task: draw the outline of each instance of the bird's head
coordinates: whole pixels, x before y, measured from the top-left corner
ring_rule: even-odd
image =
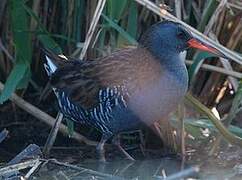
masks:
[[[220,51],[197,39],[193,37],[191,33],[187,30],[181,24],[170,21],[164,21],[159,23],[158,23],[151,26],[142,36],[140,40],[140,45],[148,49],[154,55],[158,57],[164,58],[164,56],[170,58],[170,56],[178,55],[181,52],[189,48],[194,48],[209,52],[217,55],[220,56],[224,57],[224,55]]]

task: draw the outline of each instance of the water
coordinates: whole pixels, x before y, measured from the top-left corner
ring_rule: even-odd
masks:
[[[72,164],[81,169],[63,166],[58,166],[54,164],[50,164],[40,170],[38,175],[34,176],[38,179],[70,179],[74,180],[81,179],[101,179],[99,180],[113,179],[150,180],[159,180],[165,178],[169,180],[174,179],[181,179],[181,177],[185,177],[184,179],[220,180],[226,179],[233,180],[242,179],[242,150],[237,147],[231,146],[224,148],[215,156],[210,157],[208,156],[209,144],[206,146],[200,146],[196,149],[188,150],[193,153],[188,153],[185,164],[181,159],[176,157],[150,158],[150,156],[139,159],[135,161],[124,160],[123,157],[117,157],[112,159],[108,159],[108,162],[103,163],[93,158],[77,161]],[[66,160],[62,159],[58,160],[62,162]],[[199,172],[195,172],[199,169]]]

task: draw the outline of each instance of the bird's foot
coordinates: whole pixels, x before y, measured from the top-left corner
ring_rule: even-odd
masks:
[[[100,157],[98,158],[99,162],[105,163],[106,162],[106,158],[104,157]]]
[[[106,162],[105,153],[104,149],[99,147],[98,145],[96,149],[97,155],[97,157],[100,162]]]
[[[105,155],[105,150],[104,145],[108,138],[104,135],[103,135],[100,141],[96,147],[96,151],[98,156],[99,161],[102,162],[106,162]]]

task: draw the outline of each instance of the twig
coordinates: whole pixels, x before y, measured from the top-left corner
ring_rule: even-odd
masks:
[[[28,146],[16,156],[10,161],[6,164],[9,166],[19,163],[27,159],[36,159],[40,157],[41,155],[42,157],[42,152],[40,151],[40,147],[34,144],[31,144]],[[8,179],[9,178],[16,177],[19,173],[19,172],[17,169],[16,171],[8,173],[6,173],[4,174],[4,178]]]
[[[218,18],[220,13],[222,12],[226,5],[227,1],[228,0],[221,0],[219,4],[213,14],[208,23],[204,32],[205,35],[208,35],[212,29],[213,25],[214,25]]]
[[[117,175],[121,175],[125,173],[126,171],[131,169],[132,165],[136,164],[135,163],[135,161],[131,161],[123,167],[119,167],[121,168],[114,174]]]
[[[17,171],[31,167],[35,166],[35,164],[39,162],[39,159],[33,159],[31,160],[30,160],[16,164],[11,165],[4,167],[0,169],[0,177],[6,174],[7,174]]]
[[[237,23],[235,28],[234,29],[230,38],[226,45],[227,47],[231,49],[235,49],[238,44],[240,39],[241,39],[242,35],[242,30],[241,32],[242,24],[242,19],[239,15],[238,18],[238,23]],[[239,82],[237,81],[239,80],[237,80],[232,77],[228,77],[228,79],[232,85],[235,90],[236,91],[237,91]],[[230,63],[224,59],[222,58],[220,58],[220,60],[222,64],[225,68],[225,69],[232,70],[232,67]],[[219,93],[218,97],[220,95]]]
[[[144,6],[156,14],[162,17],[163,18],[173,21],[178,22],[188,29],[193,35],[196,38],[203,42],[205,42],[211,46],[221,51],[225,56],[241,65],[242,65],[242,57],[236,53],[228,49],[227,48],[211,39],[200,32],[198,31],[194,28],[180,20],[165,10],[164,9],[160,9],[160,7],[148,0],[135,0],[135,1]]]
[[[106,0],[99,0],[95,11],[91,22],[90,27],[87,33],[85,42],[81,53],[79,59],[83,59],[86,53],[87,49],[89,45],[94,32],[97,24],[101,15],[103,9],[106,2]]]
[[[43,162],[40,161],[36,162],[36,163],[28,172],[24,177],[24,179],[29,179],[29,178],[37,169],[42,163]]]
[[[153,176],[158,179],[173,180],[182,179],[186,177],[188,177],[194,174],[195,173],[199,172],[199,167],[197,166],[193,167],[192,167],[181,171],[177,173],[171,175],[164,178],[161,176]]]
[[[230,7],[232,7],[239,10],[242,10],[242,6],[240,5],[235,4],[230,2],[227,2],[227,6]],[[221,1],[223,0],[216,0],[220,2]]]
[[[158,136],[164,143],[166,139],[165,136],[164,132],[162,132],[160,126],[158,122],[154,122],[150,127],[157,136]]]
[[[8,165],[12,165],[20,162],[23,161],[23,160],[29,158],[27,159],[39,158],[37,157],[42,156],[42,151],[41,153],[40,147],[35,144],[31,144],[28,146],[16,156],[10,161],[6,164]]]
[[[175,11],[176,9],[175,13],[176,11],[176,16],[178,19],[182,19],[182,4],[181,0],[175,0]]]
[[[233,72],[233,69],[231,63],[225,59],[221,57],[219,59],[223,67],[227,70],[232,70]],[[235,91],[237,91],[238,87],[238,83],[237,79],[236,79],[233,77],[228,77],[228,79],[232,85]],[[234,47],[230,44],[232,37],[231,37],[229,41],[226,45],[228,47],[232,49],[234,49]],[[210,33],[210,37],[211,37],[216,41],[218,42],[218,40],[215,34]],[[238,44],[238,41],[234,41],[235,44],[237,42]],[[240,25],[240,30],[241,28],[241,23]],[[240,39],[240,36],[237,37]],[[238,28],[234,29],[237,30],[237,29]],[[235,32],[234,30],[233,34]]]
[[[185,110],[184,103],[180,103],[182,104],[179,104],[178,111],[178,116],[180,127],[178,128],[180,133],[179,132],[180,136],[180,142],[179,142],[181,150],[181,156],[184,157],[186,156],[185,145],[185,133],[184,120],[184,116]]]
[[[240,79],[242,78],[242,73],[234,71],[229,70],[215,66],[206,64],[202,64],[201,67],[202,69],[214,72],[222,73],[223,74],[234,77]],[[193,62],[189,60],[186,60],[186,64],[188,65],[192,65]]]
[[[49,80],[42,91],[39,98],[39,104],[42,100],[46,99],[46,97],[52,92],[51,83],[50,85],[50,80]]]
[[[10,98],[11,102],[12,101],[18,106],[22,109],[29,113],[38,119],[52,127],[54,125],[55,121],[55,119],[46,113],[42,111],[36,107],[19,97],[14,92]],[[97,144],[97,142],[92,141],[88,139],[80,134],[76,132],[73,132],[72,138],[78,141],[79,142],[83,142],[89,145],[96,146]],[[70,134],[69,133],[66,126],[62,124],[60,126],[60,132],[61,132],[66,135]],[[4,87],[4,86],[0,81],[0,92]]]
[[[9,131],[5,129],[1,131],[0,136],[0,144],[8,135]]]
[[[117,179],[123,179],[123,178],[109,174],[104,173],[100,172],[85,168],[70,164],[62,162],[60,162],[55,159],[50,159],[48,160],[42,160],[44,161],[55,164],[61,166],[69,167],[69,168],[73,169],[87,173],[89,173],[95,175],[106,177],[115,179],[119,180]]]
[[[226,46],[232,49],[235,49],[239,42],[240,42],[242,35],[242,30],[241,32],[242,24],[242,18],[240,18],[238,23],[236,25],[231,35],[230,34],[230,38],[226,45],[228,45]]]
[[[56,120],[54,126],[52,128],[50,133],[49,134],[48,138],[44,147],[43,153],[45,157],[48,157],[50,151],[53,146],[54,143],[58,132],[60,126],[63,118],[63,114],[59,112],[56,118]]]

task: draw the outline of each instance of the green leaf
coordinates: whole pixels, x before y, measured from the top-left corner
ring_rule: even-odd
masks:
[[[38,17],[29,7],[25,6],[24,7],[25,11],[37,22],[39,30],[36,30],[40,32],[38,33],[37,37],[42,44],[46,49],[48,49],[57,54],[61,54],[62,52],[61,48],[59,46],[54,40],[46,29],[41,23]]]
[[[61,54],[62,53],[62,49],[59,46],[54,40],[55,39],[51,38],[49,34],[44,35],[42,34],[43,35],[38,35],[37,37],[45,48],[48,49],[57,54]]]
[[[73,31],[74,29],[73,34],[73,38],[78,42],[82,41],[81,40],[81,37],[83,26],[85,19],[84,12],[85,4],[86,2],[82,0],[77,0],[73,2],[75,3],[75,5],[74,9],[74,13],[73,18],[74,16]]]
[[[203,11],[202,17],[197,29],[201,32],[203,32],[204,31],[207,24],[209,20],[213,14],[219,3],[220,2],[218,2],[215,0],[211,0],[207,1],[207,3],[206,7]]]
[[[191,125],[187,123],[185,123],[185,131],[192,135],[193,137],[198,138],[203,138],[203,135],[200,129],[200,127],[198,127]]]
[[[138,18],[138,12],[137,3],[135,1],[131,1],[130,3],[129,14],[128,18],[127,31],[133,38],[136,38],[137,33],[138,21],[137,22]]]
[[[207,119],[201,119],[197,120],[191,119],[187,119],[184,121],[186,125],[189,125],[200,128],[207,128],[212,131],[217,132],[218,132],[217,128],[213,125],[211,121]],[[242,129],[238,127],[231,125],[230,125],[228,129],[230,132],[240,137],[242,137]]]
[[[188,16],[184,16],[184,21],[187,23],[192,25],[191,20],[192,18],[193,20],[193,10],[192,1],[188,1],[185,5],[184,3],[186,11],[187,15]]]
[[[0,99],[0,104],[1,104],[9,98],[16,88],[19,83],[20,83],[26,72],[28,68],[29,67],[24,64],[16,64],[10,74],[6,81],[5,86],[1,94]]]
[[[110,18],[103,14],[102,15],[102,16],[104,19],[105,20],[109,23],[109,25],[120,33],[120,35],[122,35],[129,43],[133,45],[137,45],[137,41],[128,33],[121,27],[110,19]]]
[[[229,131],[240,137],[242,137],[242,129],[236,126],[230,125],[229,127]]]
[[[213,57],[217,57],[217,56],[208,52],[203,52],[205,51],[201,52],[200,52],[195,55],[193,59],[193,64],[189,67],[188,71],[190,83],[191,85],[194,80],[194,78],[199,70],[204,60],[204,59]]]
[[[6,81],[5,86],[0,96],[0,103],[2,103],[8,99],[15,90],[18,86],[18,88],[22,88],[27,86],[29,80],[28,75],[28,73],[30,66],[32,55],[31,34],[26,32],[28,30],[29,26],[29,19],[25,10],[24,5],[24,1],[20,0],[9,0],[8,3],[9,3],[11,19],[11,26],[13,34],[13,40],[15,48],[16,63],[9,76]]]
[[[108,10],[107,14],[109,18],[110,18],[116,22],[120,22],[119,21],[122,17],[122,15],[124,11],[124,10],[128,3],[127,4],[127,0],[108,0],[107,3]]]
[[[11,0],[9,1],[10,5],[11,21],[11,25],[13,33],[13,37],[16,53],[16,62],[19,63],[24,63],[29,66],[31,60],[32,54],[31,38],[31,34],[26,32],[29,28],[29,19],[25,10],[23,1],[21,0]]]
[[[30,67],[27,67],[27,68],[21,80],[19,81],[17,86],[16,89],[22,89],[27,87],[29,82],[31,78],[31,71]]]
[[[134,39],[136,39],[137,33],[137,25],[138,27],[137,23],[138,15],[137,3],[133,1],[130,1],[129,8],[128,21],[126,22],[127,21],[122,21],[122,25],[124,28],[124,24],[127,23],[126,32],[131,35]],[[123,36],[119,34],[118,37],[117,45],[118,47],[122,47],[122,46],[127,44],[127,40],[123,38]]]

